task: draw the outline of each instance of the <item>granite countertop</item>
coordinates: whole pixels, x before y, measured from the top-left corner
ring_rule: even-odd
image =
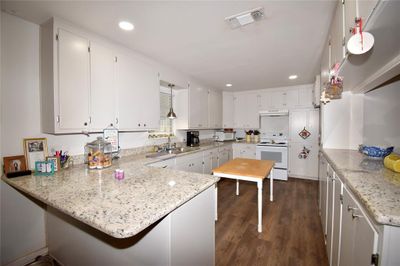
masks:
[[[180,154],[154,158],[146,158],[146,154],[142,154],[126,156],[113,163],[112,167],[101,170],[88,170],[86,165],[77,165],[71,168],[58,172],[53,176],[48,177],[42,176],[25,176],[9,179],[3,176],[3,180],[10,185],[55,208],[103,232],[116,238],[127,238],[135,235],[211,186],[220,180],[214,176],[146,166],[151,163],[206,150],[227,145],[231,143],[210,143],[202,146],[198,150]],[[118,181],[113,176],[113,171],[118,168],[123,169],[125,173],[125,179]]]
[[[382,224],[396,226],[400,226],[400,173],[396,173],[384,167],[382,160],[371,159],[357,151],[352,150],[324,149],[323,152],[329,163],[336,173],[366,208],[377,223]]]

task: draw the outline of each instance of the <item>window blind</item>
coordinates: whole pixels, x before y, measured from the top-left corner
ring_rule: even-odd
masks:
[[[172,130],[172,121],[166,117],[169,111],[170,107],[170,103],[171,95],[168,93],[160,92],[160,132],[170,133]]]

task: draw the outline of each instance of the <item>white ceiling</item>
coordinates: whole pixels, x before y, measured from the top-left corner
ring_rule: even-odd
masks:
[[[2,1],[2,10],[15,11],[16,15],[37,24],[41,24],[53,16],[59,17],[109,38],[190,75],[195,78],[214,88],[227,89],[224,84],[233,83],[231,90],[249,90],[312,83],[319,69],[322,47],[327,37],[329,25],[335,8],[335,1],[182,1],[17,1]],[[224,20],[225,17],[260,6],[264,7],[266,17],[258,22],[233,31]],[[131,32],[122,32],[117,25],[120,20],[128,20],[135,24],[135,30]],[[290,74],[296,74],[300,77],[296,80],[287,79]]]

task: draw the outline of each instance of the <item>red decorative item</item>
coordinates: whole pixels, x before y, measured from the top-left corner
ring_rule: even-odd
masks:
[[[303,138],[303,139],[307,139],[311,134],[308,130],[306,130],[305,126],[303,130],[299,132],[299,136]]]

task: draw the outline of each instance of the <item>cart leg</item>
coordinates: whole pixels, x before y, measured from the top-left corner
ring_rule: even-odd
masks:
[[[237,179],[236,182],[236,194],[238,197],[239,193],[239,179]]]
[[[262,231],[262,187],[263,185],[262,180],[261,180],[257,182],[258,194],[258,232],[261,233]]]
[[[270,175],[270,200],[272,203],[273,199],[273,175],[274,169],[272,169]]]
[[[217,182],[215,185],[215,221],[219,220],[218,219],[218,191]]]

